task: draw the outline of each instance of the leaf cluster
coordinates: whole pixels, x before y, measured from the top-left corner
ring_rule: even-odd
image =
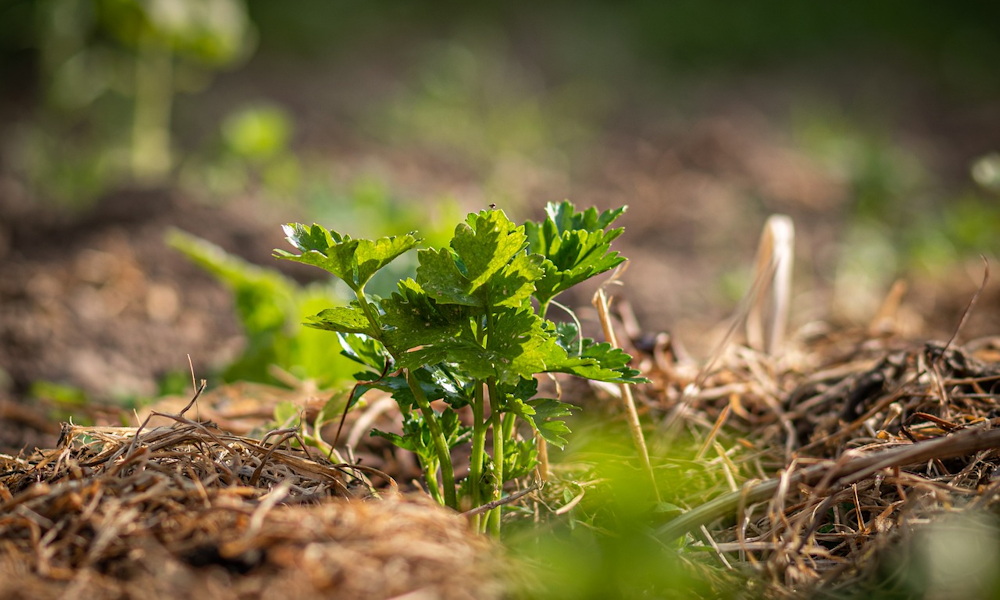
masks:
[[[600,381],[634,383],[643,379],[628,365],[630,358],[624,351],[582,336],[574,324],[555,324],[544,317],[547,306],[558,294],[591,277],[609,270],[626,260],[609,247],[623,230],[608,228],[625,208],[600,213],[593,209],[578,213],[570,202],[548,205],[545,221],[515,225],[501,210],[491,209],[472,214],[457,226],[447,247],[418,249],[416,276],[399,281],[396,290],[386,299],[365,293],[364,287],[375,273],[420,242],[413,234],[369,240],[357,239],[314,225],[286,224],[286,237],[298,253],[275,250],[276,257],[321,267],[345,282],[355,294],[354,302],[326,309],[309,318],[307,326],[337,332],[346,356],[367,368],[357,375],[359,395],[372,388],[389,391],[404,413],[403,434],[376,433],[417,454],[427,474],[450,465],[449,452],[472,438],[474,458],[466,488],[476,490],[482,481],[495,487],[512,478],[524,476],[534,468],[538,456],[533,437],[516,439],[515,422],[522,422],[551,444],[564,446],[570,406],[552,398],[537,398],[536,374],[558,371]],[[494,457],[480,452],[487,427],[509,439],[503,456],[496,456],[504,446],[495,442]],[[481,418],[470,430],[459,423],[455,410],[470,404]],[[441,414],[430,409],[429,402],[443,399],[449,407]],[[484,389],[488,389],[491,415],[487,421]]]

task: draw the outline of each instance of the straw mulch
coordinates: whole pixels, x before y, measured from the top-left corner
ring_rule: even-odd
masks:
[[[911,579],[921,563],[911,561],[927,549],[919,547],[923,528],[957,514],[977,514],[1000,507],[1000,361],[1000,341],[991,337],[966,344],[914,343],[862,333],[818,335],[799,344],[803,349],[774,357],[742,347],[733,349],[697,379],[672,356],[669,346],[661,345],[649,370],[659,382],[649,400],[663,409],[662,430],[669,438],[693,440],[699,461],[668,461],[663,467],[679,479],[706,482],[690,497],[669,499],[686,509],[659,529],[664,540],[686,538],[686,548],[707,553],[719,567],[750,582],[756,593],[767,597],[817,597],[880,588],[890,576]],[[994,542],[1000,539],[991,520],[972,521]]]
[[[500,595],[491,543],[470,533],[463,518],[419,498],[404,498],[381,482],[381,497],[374,497],[372,482],[380,473],[328,461],[314,451],[308,454],[288,443],[296,435],[290,430],[262,440],[228,434],[210,423],[187,419],[182,413],[170,417],[172,424],[146,428],[65,426],[58,450],[40,451],[25,459],[0,455],[0,597],[7,598],[363,598],[491,598]]]

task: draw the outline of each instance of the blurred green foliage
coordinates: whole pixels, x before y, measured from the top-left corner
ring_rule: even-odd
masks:
[[[17,163],[30,182],[46,197],[77,204],[125,180],[160,184],[174,165],[171,126],[174,94],[204,89],[212,72],[238,63],[251,54],[255,44],[255,31],[241,0],[45,0],[4,9],[27,32],[6,40],[15,55],[24,55],[25,46],[33,48],[38,76],[38,106],[29,125],[21,129]]]
[[[898,208],[904,201],[917,210],[928,203],[928,199],[920,196],[919,191],[927,186],[928,178],[918,156],[911,150],[892,138],[880,114],[869,114],[866,122],[832,106],[814,103],[804,103],[794,111],[791,124],[793,135],[801,148],[819,161],[828,172],[847,184],[854,217],[863,220],[875,220],[888,224],[898,224],[903,217]]]
[[[352,295],[346,287],[331,280],[302,286],[275,269],[254,265],[205,240],[174,229],[168,234],[168,243],[215,277],[233,292],[235,309],[247,339],[242,354],[224,369],[225,381],[254,381],[270,383],[286,383],[275,370],[286,371],[301,381],[312,381],[323,389],[350,380],[358,365],[340,354],[340,346],[335,337],[321,330],[303,326],[308,318],[331,306],[343,306]],[[389,231],[420,231],[426,244],[447,242],[451,235],[451,225],[459,220],[457,204],[445,198],[432,202],[404,201],[393,195],[387,187],[374,180],[361,180],[343,195],[335,193],[329,185],[318,186],[312,212],[321,221],[355,224],[353,233],[360,236],[382,237]],[[397,281],[415,274],[415,258],[403,256],[375,275],[368,287],[374,294],[388,295],[394,290]]]
[[[234,154],[252,161],[265,161],[273,158],[280,153],[287,152],[292,130],[291,118],[286,112],[276,106],[257,106],[247,108],[228,116],[222,126],[222,133],[228,149]]]
[[[977,2],[956,6],[942,3],[866,2],[859,0],[819,5],[783,0],[721,6],[696,0],[640,1],[624,6],[555,0],[526,11],[500,3],[415,3],[399,0],[372,3],[355,0],[297,0],[290,4],[259,0],[9,0],[0,4],[0,74],[25,81],[25,64],[35,66],[35,104],[46,107],[12,137],[19,150],[11,163],[50,196],[67,200],[91,197],[129,177],[160,179],[173,165],[171,114],[174,94],[204,91],[214,71],[239,66],[259,45],[260,53],[285,60],[394,61],[403,79],[359,124],[386,140],[447,149],[482,174],[489,198],[519,201],[504,182],[529,180],[548,165],[564,170],[574,155],[596,142],[612,107],[633,102],[627,85],[637,80],[674,93],[687,75],[744,76],[769,66],[822,64],[827,57],[868,61],[872,57],[911,65],[936,82],[974,96],[998,92],[1000,79],[991,59],[1000,53],[1000,41],[990,25],[1000,20],[997,3]],[[251,186],[287,198],[309,183],[302,157],[289,148],[292,118],[275,105],[258,104],[224,119],[217,153],[199,154],[184,166],[184,181],[204,183],[223,194]],[[873,195],[881,184],[892,185],[893,165],[881,172],[879,147],[862,144],[863,191]]]
[[[293,199],[299,196],[310,174],[303,166],[303,160],[295,154],[291,145],[296,126],[293,117],[281,107],[270,103],[254,102],[234,110],[224,118],[217,133],[203,149],[187,156],[180,168],[179,179],[182,186],[203,199],[225,199],[263,189],[269,199],[280,200]]]
[[[242,354],[225,369],[223,376],[226,381],[255,381],[275,384],[288,382],[276,376],[275,368],[286,370],[301,381],[312,381],[322,388],[348,380],[355,369],[352,362],[340,355],[337,342],[324,332],[303,326],[307,318],[332,304],[341,305],[347,301],[329,284],[301,286],[272,269],[266,269],[249,263],[200,238],[178,231],[172,231],[167,241],[233,291],[236,312],[243,327],[247,342]]]
[[[708,466],[709,461],[692,461],[697,451],[679,440],[666,449],[657,437],[651,454],[663,503],[658,501],[638,465],[634,449],[623,421],[594,418],[594,413],[573,423],[574,436],[565,452],[552,455],[556,463],[573,466],[572,476],[561,475],[548,482],[542,493],[551,509],[567,506],[576,494],[583,493],[582,499],[566,514],[558,516],[543,513],[541,525],[531,514],[511,524],[506,540],[523,575],[524,587],[520,592],[520,598],[704,598],[733,597],[740,587],[749,592],[743,575],[725,571],[708,556],[684,551],[678,545],[658,539],[656,527],[680,509],[669,502],[695,498],[721,482],[722,468]],[[575,482],[569,487],[562,486],[564,481]]]
[[[835,285],[840,291],[837,295],[852,306],[850,317],[867,318],[875,308],[892,281],[902,275],[941,276],[965,259],[981,254],[992,256],[1000,255],[1000,243],[995,234],[1000,226],[1000,206],[990,197],[993,165],[989,153],[970,165],[970,180],[964,185],[946,184],[926,167],[919,152],[891,136],[886,125],[880,121],[886,114],[868,113],[866,121],[826,105],[813,103],[801,105],[792,118],[793,135],[800,148],[819,161],[827,171],[846,184],[850,206],[843,214],[845,228],[841,240]]]

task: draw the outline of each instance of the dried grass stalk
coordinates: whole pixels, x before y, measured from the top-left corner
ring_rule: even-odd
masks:
[[[778,353],[783,343],[790,304],[792,270],[794,259],[794,226],[791,218],[785,215],[772,215],[766,222],[761,238],[755,263],[754,281],[746,324],[747,340],[750,347],[772,356]]]

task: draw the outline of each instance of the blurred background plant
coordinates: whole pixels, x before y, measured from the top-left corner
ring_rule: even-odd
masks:
[[[45,195],[65,202],[82,200],[126,179],[150,185],[164,182],[174,164],[172,117],[175,94],[205,90],[214,71],[237,66],[253,52],[256,34],[243,2],[236,0],[45,0],[35,3],[16,3],[5,12],[34,31],[39,75],[41,108],[30,126],[21,130],[19,162],[26,175]]]
[[[241,355],[230,364],[222,374],[224,381],[254,381],[270,383],[289,383],[275,368],[287,369],[290,375],[300,381],[311,381],[321,389],[348,379],[355,370],[348,359],[341,357],[336,343],[321,331],[303,326],[307,318],[332,305],[342,305],[347,300],[330,285],[319,283],[302,286],[273,269],[266,269],[247,262],[200,238],[175,230],[168,236],[168,242],[214,276],[231,290],[234,296],[235,308],[247,340]]]

